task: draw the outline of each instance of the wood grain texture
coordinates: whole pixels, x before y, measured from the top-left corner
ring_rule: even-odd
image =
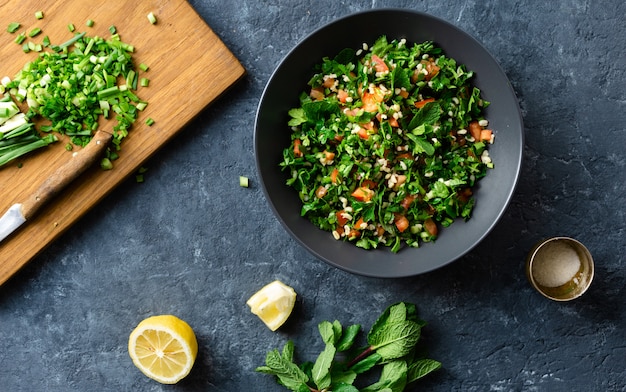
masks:
[[[126,178],[131,175],[154,153],[171,139],[202,110],[245,74],[244,68],[212,30],[185,0],[119,0],[115,1],[91,0],[86,7],[84,0],[66,0],[51,2],[28,0],[0,1],[0,76],[15,76],[22,66],[36,57],[36,53],[25,53],[14,41],[16,35],[5,31],[10,22],[22,23],[21,31],[28,33],[33,27],[40,27],[44,33],[30,40],[38,43],[47,35],[53,44],[59,44],[72,37],[67,27],[69,23],[74,24],[77,32],[86,31],[89,36],[109,37],[109,27],[114,24],[123,41],[135,46],[134,60],[136,64],[145,63],[151,68],[143,75],[150,79],[150,87],[138,89],[138,97],[149,102],[148,108],[143,112],[122,145],[122,150],[113,170],[104,172],[95,165],[86,171],[62,192],[62,197],[57,197],[41,209],[37,215],[0,244],[0,285],[46,247]],[[15,203],[24,202],[58,168],[71,159],[71,154],[64,149],[67,139],[61,137],[59,142],[20,160],[24,165],[19,169],[16,161],[0,169],[0,215]],[[152,11],[159,20],[153,26],[146,17]],[[110,121],[101,121],[101,129],[111,129],[114,123]],[[38,21],[33,14],[40,10],[44,12],[44,18]],[[155,119],[155,124],[150,127],[144,124],[147,117]],[[85,25],[88,19],[96,21],[92,28]]]

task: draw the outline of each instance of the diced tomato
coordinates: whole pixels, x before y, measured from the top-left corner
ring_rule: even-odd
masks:
[[[361,182],[361,186],[370,189],[375,189],[377,185],[375,181],[368,179],[366,179]]]
[[[334,86],[336,79],[334,78],[329,77],[324,80],[322,85],[326,88],[330,88]]]
[[[469,129],[468,129],[471,135],[476,141],[480,141],[481,139],[481,134],[482,128],[479,124],[478,121],[471,121],[468,126]]]
[[[423,225],[426,231],[432,236],[436,236],[438,233],[438,229],[436,224],[433,220],[432,218],[429,218],[424,221],[424,225]]]
[[[360,217],[357,221],[354,226],[355,229],[360,230],[361,230],[367,227],[367,223],[364,221],[363,217]]]
[[[362,186],[360,186],[353,191],[352,196],[356,199],[363,202],[367,202],[371,201],[373,197],[375,192],[372,190],[366,187]]]
[[[376,232],[379,237],[385,234],[385,230],[383,226],[381,225],[377,225],[375,229]]]
[[[343,112],[348,116],[353,117],[358,115],[359,113],[359,109],[357,108],[349,109],[345,108]]]
[[[341,142],[343,140],[344,136],[339,134],[335,135],[334,139],[337,141]]]
[[[335,153],[334,152],[330,152],[326,150],[324,150],[324,157],[327,162],[333,161],[335,157]]]
[[[303,155],[303,154],[300,149],[301,144],[301,140],[299,139],[295,139],[294,142],[294,148],[293,146],[294,156],[297,157],[302,157]]]
[[[361,236],[361,232],[359,230],[351,229],[347,235],[348,239],[352,239],[357,238]]]
[[[346,102],[348,97],[349,97],[348,93],[344,90],[343,89],[339,89],[337,92],[337,96],[338,100],[342,103],[344,103]]]
[[[394,220],[394,224],[395,224],[399,232],[404,232],[409,226],[409,221],[404,215],[400,214],[395,214]]]
[[[330,176],[331,181],[333,184],[337,184],[338,182],[338,178],[339,172],[337,168],[334,168],[331,173]]]
[[[404,152],[395,156],[397,157],[395,158],[400,159],[406,159],[413,160],[414,158],[412,154],[408,152]]]
[[[402,98],[407,99],[409,97],[409,93],[406,89],[402,88],[401,90],[400,88],[400,91],[398,95],[400,95]]]
[[[415,200],[415,196],[413,195],[406,195],[404,199],[401,201],[400,205],[406,210],[408,210],[411,205],[414,201]]]
[[[322,198],[326,195],[327,191],[327,189],[323,186],[319,186],[316,190],[315,194],[317,198],[321,199]]]
[[[427,61],[426,60],[422,61],[422,63],[427,71],[428,73],[425,77],[426,80],[430,80],[435,76],[437,75],[440,69],[440,67],[436,65],[435,61],[431,59]]]
[[[491,130],[487,129],[482,129],[480,135],[480,140],[483,141],[491,142],[493,133],[492,132]]]
[[[400,126],[399,125],[398,121],[395,117],[391,116],[392,117],[388,117],[387,120],[391,126],[396,128]],[[382,113],[378,113],[376,116],[376,117],[380,124],[381,123],[383,122],[382,115]]]
[[[339,226],[343,227],[348,221],[348,219],[343,215],[347,213],[346,212],[345,210],[341,210],[337,212],[336,211],[337,222]]]
[[[312,88],[309,95],[312,99],[318,101],[323,100],[325,96],[324,91],[324,89],[320,87],[316,88]]]
[[[388,72],[389,70],[388,66],[386,64],[383,59],[382,59],[378,56],[374,54],[373,54],[371,58],[371,62],[376,72]]]
[[[378,109],[378,103],[384,102],[384,95],[380,89],[374,87],[374,91],[375,92],[371,93],[367,90],[363,92],[362,96],[362,100],[363,104],[362,109],[368,112],[376,112]]]
[[[427,103],[434,102],[435,100],[435,99],[431,97],[432,98],[428,98],[415,102],[415,107],[419,109],[420,108],[424,107]]]
[[[359,137],[365,140],[369,139],[369,133],[368,133],[367,129],[363,128],[364,127],[359,127],[358,133]]]

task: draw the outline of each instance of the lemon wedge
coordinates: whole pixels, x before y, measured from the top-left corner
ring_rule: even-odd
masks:
[[[266,285],[253,295],[246,303],[250,308],[252,313],[258,316],[270,330],[274,331],[284,324],[291,314],[295,304],[296,294],[294,289],[277,280]]]
[[[194,363],[197,354],[198,346],[195,334],[189,325],[184,321],[173,315],[160,315],[147,318],[140,322],[130,335],[128,345],[129,354],[134,364],[148,377],[164,384],[172,384],[176,383],[188,375]]]

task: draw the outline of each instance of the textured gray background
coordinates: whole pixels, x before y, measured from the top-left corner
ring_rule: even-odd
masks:
[[[389,303],[402,300],[417,303],[420,315],[429,322],[422,342],[445,369],[417,384],[411,391],[626,391],[625,259],[626,159],[626,97],[624,92],[626,67],[626,4],[621,0],[600,1],[576,0],[557,2],[508,0],[384,1],[194,1],[190,2],[246,67],[249,75],[190,124],[178,138],[147,163],[146,183],[138,184],[131,178],[17,275],[0,288],[0,391],[280,391],[271,377],[255,373],[267,351],[294,339],[299,359],[312,360],[322,349],[316,326],[322,319],[369,325]],[[275,66],[297,42],[326,22],[355,11],[386,6],[403,7],[427,12],[453,23],[480,40],[502,65],[519,97],[525,121],[526,143],[522,179],[507,213],[486,240],[461,260],[437,271],[413,278],[386,280],[360,277],[332,268],[314,258],[289,237],[271,213],[257,181],[253,150],[253,124],[258,99]],[[198,359],[190,376],[177,386],[162,386],[144,377],[131,363],[126,348],[128,334],[142,318],[168,312],[187,320],[197,333],[200,347]],[[569,235],[586,243],[596,260],[596,278],[589,292],[576,302],[561,304],[544,299],[529,286],[523,272],[524,257],[536,240],[553,235]],[[281,331],[273,334],[251,315],[244,301],[261,286],[277,277],[294,287],[299,295],[294,315]],[[239,174],[251,177],[249,189],[239,187]]]

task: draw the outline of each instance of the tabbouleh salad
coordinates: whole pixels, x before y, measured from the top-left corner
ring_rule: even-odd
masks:
[[[286,183],[297,191],[303,204],[301,214],[321,229],[331,232],[335,239],[349,241],[365,249],[377,248],[381,244],[396,252],[404,246],[417,247],[422,243],[435,240],[441,227],[447,227],[457,219],[470,219],[475,202],[472,189],[493,165],[487,147],[495,140],[483,114],[488,102],[482,99],[480,90],[470,84],[474,73],[447,56],[431,41],[409,46],[405,39],[389,41],[382,35],[371,47],[364,43],[362,49],[344,49],[333,58],[324,58],[307,85],[311,87],[300,95],[300,106],[289,111],[289,125],[292,129],[291,145],[284,150],[281,168],[292,174]]]

